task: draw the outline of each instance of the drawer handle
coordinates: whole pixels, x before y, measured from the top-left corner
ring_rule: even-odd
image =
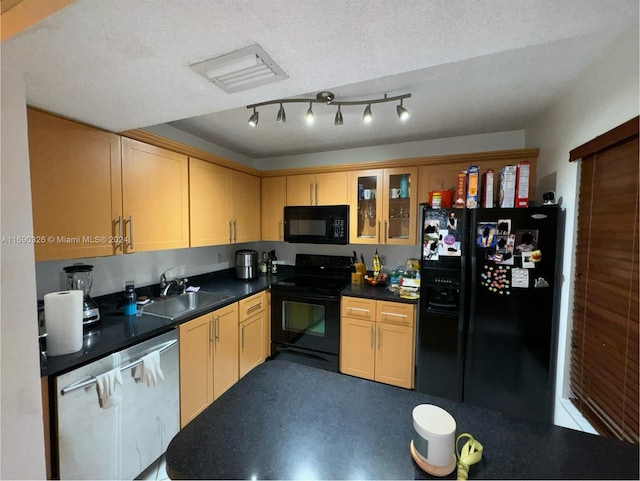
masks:
[[[350,310],[362,312],[366,312],[367,313],[372,312],[368,309],[359,308],[348,306],[347,305],[347,309]]]
[[[252,306],[247,308],[247,313],[249,313],[249,312],[262,307],[262,302],[260,302]]]
[[[390,316],[395,317],[407,318],[408,316],[404,314],[400,314],[389,312],[381,312],[382,315],[386,315]]]

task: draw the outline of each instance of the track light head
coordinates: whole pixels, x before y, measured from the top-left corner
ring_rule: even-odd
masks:
[[[307,110],[305,118],[308,125],[312,125],[315,121],[315,116],[312,109],[312,104],[310,101],[309,105],[309,109]]]
[[[397,114],[400,120],[403,122],[407,121],[409,119],[410,115],[409,111],[405,108],[403,106],[403,99],[401,99],[400,103],[397,107]]]
[[[285,111],[283,107],[282,103],[280,103],[280,107],[277,116],[277,122],[280,123],[286,123],[286,116]]]
[[[334,125],[339,126],[343,125],[343,117],[341,112],[341,108],[342,107],[338,106],[338,110],[335,117]]]
[[[363,117],[363,121],[366,123],[371,123],[372,121],[372,117],[371,104],[368,104],[364,111]]]
[[[255,127],[257,126],[259,119],[259,114],[256,110],[254,107],[253,112],[248,122],[250,126]]]

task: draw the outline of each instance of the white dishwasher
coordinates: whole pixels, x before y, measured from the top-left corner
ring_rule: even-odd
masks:
[[[179,371],[177,330],[176,329],[96,361],[55,378],[56,399],[57,457],[60,479],[134,479],[165,452],[168,444],[179,430]],[[116,386],[111,407],[102,408],[96,380],[109,371],[114,373],[120,370],[123,384]],[[134,378],[134,373],[142,363],[142,358],[147,359],[155,355],[165,380],[150,385]]]

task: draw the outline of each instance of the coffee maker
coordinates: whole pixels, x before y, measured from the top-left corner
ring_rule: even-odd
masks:
[[[100,314],[98,304],[89,296],[92,285],[92,272],[93,266],[80,263],[75,264],[63,268],[67,276],[67,284],[69,289],[74,290],[82,290],[84,294],[83,307],[83,325],[86,326],[100,321]]]

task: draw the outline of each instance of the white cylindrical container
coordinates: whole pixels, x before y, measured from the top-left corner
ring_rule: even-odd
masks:
[[[83,301],[84,293],[80,290],[72,290],[49,293],[44,296],[45,324],[47,332],[47,354],[53,356],[68,354],[79,351],[83,345]]]
[[[412,414],[415,433],[411,445],[411,452],[414,459],[421,468],[428,473],[437,476],[446,476],[454,470],[456,465],[455,448],[455,439],[456,423],[454,418],[446,411],[438,406],[427,404],[423,404],[415,407]]]

